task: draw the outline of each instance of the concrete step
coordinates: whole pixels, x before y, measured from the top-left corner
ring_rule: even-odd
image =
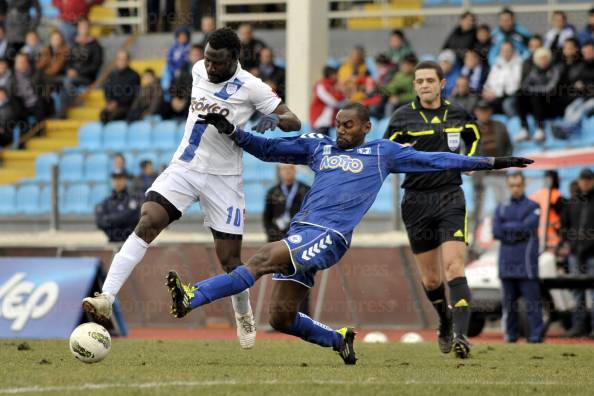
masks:
[[[7,184],[11,184],[19,181],[24,178],[29,178],[34,176],[34,169],[32,166],[31,168],[19,169],[10,169],[0,168],[0,185]]]

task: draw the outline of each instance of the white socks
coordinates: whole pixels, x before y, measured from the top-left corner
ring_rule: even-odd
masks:
[[[118,253],[114,257],[103,286],[103,293],[113,302],[117,294],[132,272],[135,267],[143,258],[149,245],[133,232],[127,239]]]
[[[248,314],[251,310],[250,302],[249,297],[249,288],[237,294],[232,296],[231,296],[233,308],[235,312],[239,315],[244,315]]]

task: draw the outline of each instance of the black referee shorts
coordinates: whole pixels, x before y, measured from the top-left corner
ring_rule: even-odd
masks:
[[[432,250],[440,246],[445,241],[459,241],[467,243],[467,215],[464,194],[462,188],[458,187],[451,190],[445,191],[430,192],[406,191],[401,207],[403,219],[413,253],[418,254]]]

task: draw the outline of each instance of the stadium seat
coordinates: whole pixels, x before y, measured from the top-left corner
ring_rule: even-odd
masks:
[[[38,185],[34,184],[27,184],[19,187],[16,193],[16,212],[19,214],[32,215],[40,213],[40,189]]]
[[[51,202],[52,188],[51,184],[44,184],[40,189],[40,213],[49,214],[51,210]],[[64,199],[64,191],[65,191],[64,187],[61,183],[58,189],[58,204],[60,208]]]
[[[65,214],[84,214],[91,213],[92,209],[90,203],[90,189],[87,183],[77,183],[71,185],[66,189],[63,200],[61,200],[62,205],[61,212]]]
[[[103,147],[107,149],[120,150],[128,148],[127,146],[127,142],[128,126],[126,122],[122,121],[114,121],[106,124],[103,132]]]
[[[179,142],[177,139],[177,122],[170,120],[162,121],[156,124],[153,128],[153,147],[161,149],[168,149],[177,147]]]
[[[60,177],[60,182],[74,182],[78,181],[83,180],[84,159],[82,155],[83,154],[75,153],[64,154],[60,159],[59,163]]]
[[[15,186],[11,185],[0,186],[0,215],[11,215],[15,213],[16,194],[16,190]]]
[[[102,133],[103,127],[101,123],[95,122],[86,124],[80,127],[78,132],[79,140],[79,146],[83,149],[91,150],[100,149],[102,142]]]
[[[95,206],[106,198],[111,194],[111,186],[107,183],[95,183],[91,189],[90,196],[90,202],[91,210],[94,210]]]
[[[84,166],[84,177],[86,181],[97,181],[102,182],[106,181],[109,177],[111,162],[109,157],[105,152],[101,152],[91,154],[86,158]]]
[[[152,136],[152,124],[148,121],[137,121],[130,124],[128,130],[128,143],[129,148],[136,149],[143,149],[151,147]]]
[[[136,160],[136,156],[134,152],[130,151],[128,151],[121,153],[124,155],[126,167],[126,171],[131,174],[133,174],[138,170],[132,167],[134,166]],[[110,170],[111,172],[111,168],[110,166]]]
[[[276,178],[276,164],[264,162],[251,155],[247,153],[244,153],[244,169],[243,176],[245,182],[273,182]]]
[[[246,206],[246,209],[248,216],[252,216],[255,214],[259,214],[263,212],[265,203],[266,189],[262,183],[256,182],[252,182],[244,184],[244,190]]]
[[[389,214],[393,212],[394,205],[393,200],[393,189],[392,180],[389,176],[384,182],[377,196],[375,201],[371,207],[370,212],[377,214]]]
[[[59,158],[57,154],[53,153],[49,153],[38,156],[35,162],[35,180],[38,181],[48,182],[51,181],[52,173],[52,166],[58,164]]]
[[[164,151],[159,155],[158,168],[159,170],[163,165],[168,166],[173,156],[173,152],[171,151]]]
[[[133,176],[139,175],[141,171],[140,167],[140,163],[144,160],[150,160],[153,164],[153,165],[157,171],[158,169],[159,157],[157,151],[143,151],[138,153],[134,156],[134,160],[131,166]]]
[[[177,126],[177,129],[176,140],[178,144],[181,142],[185,133],[185,128],[186,122],[184,121],[180,121]]]

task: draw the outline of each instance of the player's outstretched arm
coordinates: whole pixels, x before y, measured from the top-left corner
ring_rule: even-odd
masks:
[[[410,147],[404,147],[399,145],[396,154],[393,159],[391,171],[395,173],[418,173],[433,172],[447,170],[471,171],[478,170],[487,170],[502,169],[514,167],[524,168],[535,161],[520,157],[470,157],[453,153],[439,152],[425,152],[417,151]]]
[[[309,164],[311,146],[308,140],[299,137],[278,139],[270,139],[254,135],[246,132],[232,124],[222,115],[215,113],[209,113],[205,115],[199,115],[199,120],[195,123],[213,125],[221,133],[226,135],[232,139],[247,152],[266,162],[276,162],[296,164]]]
[[[277,106],[277,107],[272,113],[261,117],[256,125],[251,130],[261,133],[263,133],[268,130],[273,130],[278,126],[280,129],[286,132],[297,131],[301,128],[301,122],[294,113],[290,110],[286,104],[282,103]]]

